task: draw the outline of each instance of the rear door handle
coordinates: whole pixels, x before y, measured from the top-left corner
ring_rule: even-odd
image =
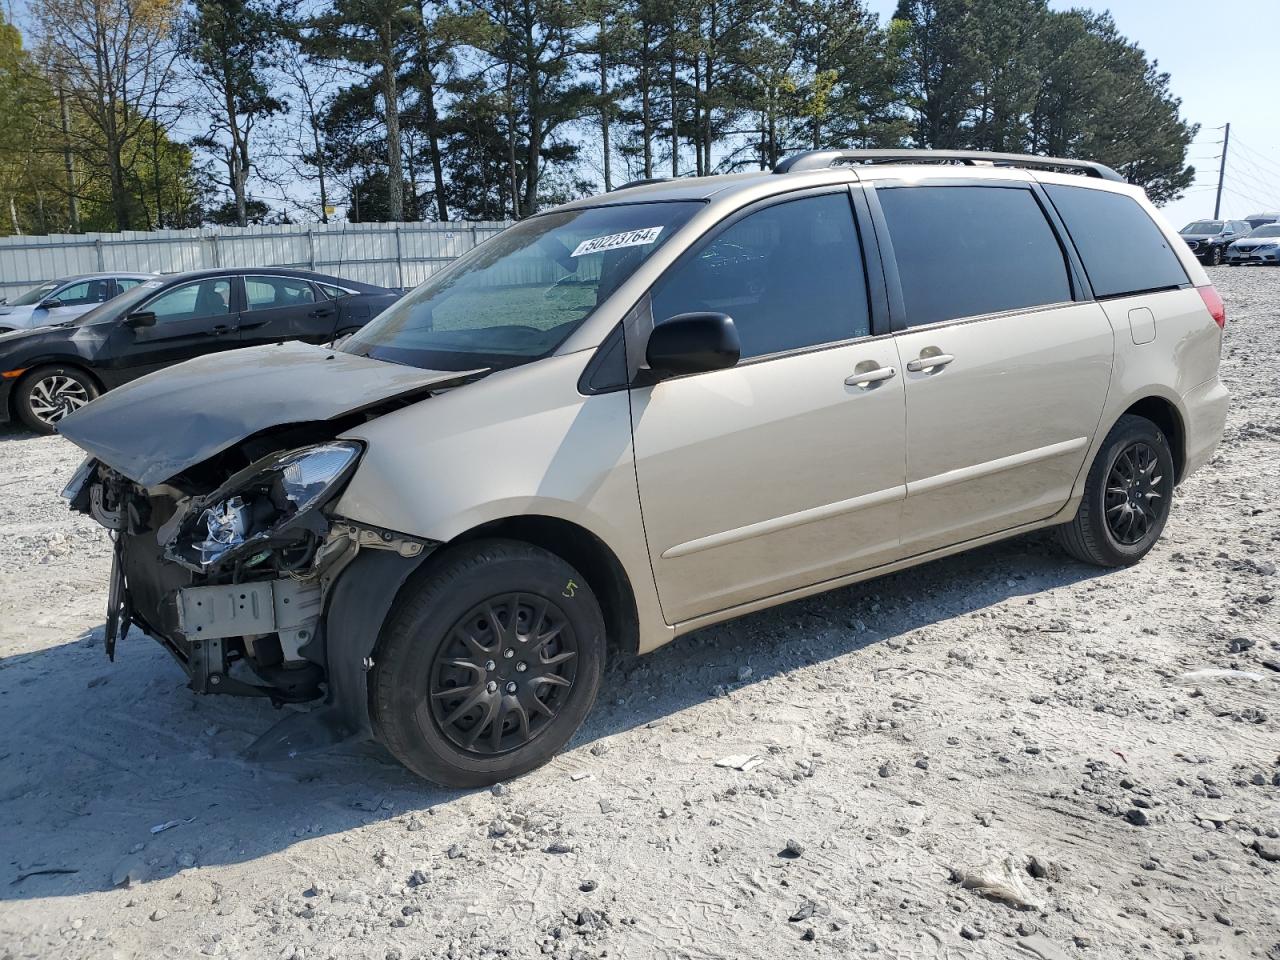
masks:
[[[920,372],[931,369],[944,367],[956,360],[954,356],[945,354],[937,354],[929,356],[923,356],[907,363],[905,368],[910,372]]]
[[[848,377],[844,381],[847,386],[858,386],[867,387],[873,384],[891,379],[896,375],[896,369],[892,366],[876,368],[861,372],[856,372]]]
[[[332,316],[334,311],[331,309],[316,309],[309,312],[308,316],[314,318],[318,318]]]

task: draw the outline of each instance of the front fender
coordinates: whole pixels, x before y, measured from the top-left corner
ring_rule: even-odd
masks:
[[[338,711],[347,732],[367,739],[373,736],[368,703],[367,668],[378,637],[401,589],[430,553],[425,551],[409,559],[392,550],[362,549],[338,577],[330,598],[324,626],[328,703]]]
[[[635,596],[642,634],[662,638],[664,628],[644,536],[634,464],[629,395],[624,391],[583,396],[576,387],[591,350],[529,363],[427,399],[347,431],[342,436],[362,442],[367,450],[334,511],[355,521],[445,543],[485,523],[530,515],[555,517],[585,529],[609,547],[624,569]]]

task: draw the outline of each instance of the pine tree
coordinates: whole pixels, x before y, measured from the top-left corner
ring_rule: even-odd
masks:
[[[213,121],[209,133],[195,139],[196,145],[220,153],[228,169],[228,184],[233,194],[237,225],[244,226],[248,223],[246,185],[252,170],[251,140],[254,127],[264,118],[285,109],[285,104],[272,93],[267,69],[280,50],[276,19],[260,0],[194,0],[179,29],[179,48],[188,65],[188,72],[201,91],[201,105]]]

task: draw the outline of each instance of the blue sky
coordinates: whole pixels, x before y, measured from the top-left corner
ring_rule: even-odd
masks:
[[[1280,82],[1275,69],[1280,58],[1280,1],[1214,2],[1186,0],[1111,0],[1107,2],[1049,0],[1054,9],[1082,8],[1111,11],[1120,30],[1171,75],[1170,88],[1182,101],[1183,117],[1202,126],[1189,157],[1197,170],[1197,180],[1185,197],[1165,207],[1166,215],[1178,228],[1191,219],[1212,216],[1222,133],[1218,128],[1231,122],[1231,139],[1222,205],[1222,217],[1241,217],[1260,210],[1280,210]],[[897,0],[868,0],[868,7],[885,18],[891,16]]]

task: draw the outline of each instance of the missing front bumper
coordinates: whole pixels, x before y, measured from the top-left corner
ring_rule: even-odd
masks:
[[[299,651],[313,636],[322,611],[323,597],[320,582],[285,579],[216,586],[194,586],[179,590],[177,608],[179,630],[190,640],[203,639],[208,640],[276,633],[286,660],[301,660]]]

